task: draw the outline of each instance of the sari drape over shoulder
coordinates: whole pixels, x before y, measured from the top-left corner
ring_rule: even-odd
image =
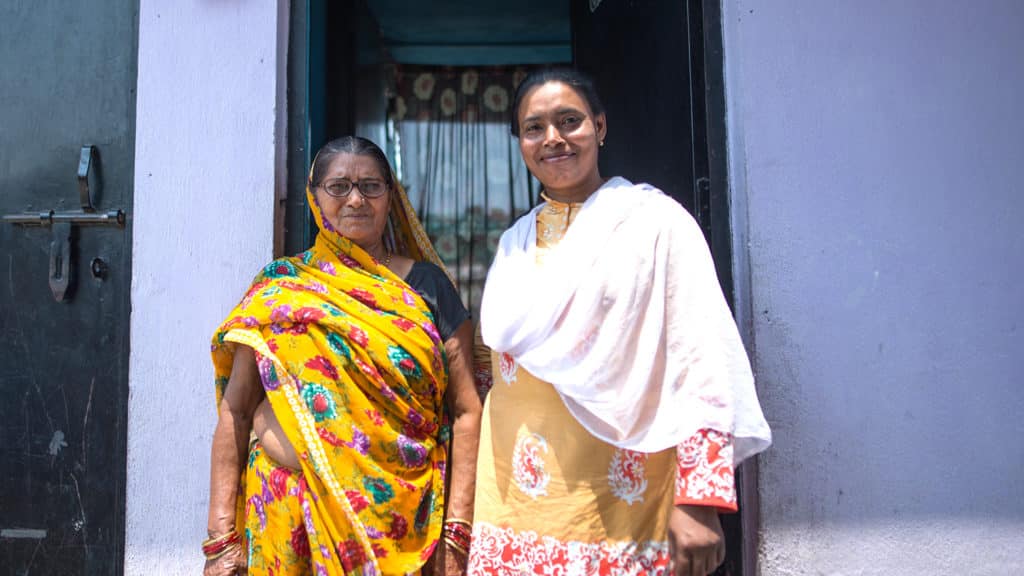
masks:
[[[447,385],[443,344],[425,300],[386,267],[332,228],[322,215],[311,191],[306,195],[321,230],[313,247],[298,256],[275,260],[265,267],[214,335],[212,349],[219,403],[230,376],[235,345],[242,344],[254,349],[262,383],[274,413],[299,457],[304,488],[312,497],[301,499],[302,522],[308,545],[293,546],[315,574],[405,574],[417,571],[428,559],[441,531],[446,453],[442,402]],[[285,496],[283,479],[260,475],[262,487],[243,486],[248,513],[259,515],[268,503]],[[413,245],[408,215],[397,223]],[[295,535],[283,531],[261,537],[288,539]],[[261,517],[256,529],[267,529],[265,517]],[[248,528],[247,539],[258,537]],[[433,260],[422,251],[416,256]]]

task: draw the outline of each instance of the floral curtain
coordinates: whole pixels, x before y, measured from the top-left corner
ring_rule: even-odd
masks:
[[[395,69],[393,93],[389,107],[396,168],[414,207],[439,254],[456,278],[461,295],[476,319],[484,280],[502,232],[536,203],[540,185],[530,176],[520,155],[517,142],[509,133],[510,107],[515,88],[526,74],[524,69],[496,68],[468,68],[403,67]]]

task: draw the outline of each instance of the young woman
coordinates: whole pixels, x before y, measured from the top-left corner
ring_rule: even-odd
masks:
[[[597,157],[609,130],[605,112],[589,80],[572,70],[543,70],[530,76],[518,87],[511,126],[528,169],[544,185],[543,202],[504,233],[482,297],[481,335],[493,352],[494,384],[483,409],[469,574],[709,574],[724,560],[724,543],[717,513],[737,509],[732,470],[742,459],[766,448],[771,436],[757,401],[749,364],[717,279],[706,243],[697,225],[682,207],[654,187],[600,175]]]

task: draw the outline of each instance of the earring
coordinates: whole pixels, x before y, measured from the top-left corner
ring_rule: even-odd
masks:
[[[602,147],[605,145],[604,139],[599,141],[599,146]]]

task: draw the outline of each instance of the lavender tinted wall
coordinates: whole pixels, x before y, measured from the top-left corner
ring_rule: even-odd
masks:
[[[209,344],[212,333],[239,300],[257,272],[273,257],[275,199],[283,197],[283,146],[285,133],[284,66],[288,27],[288,2],[140,1],[133,250],[125,575],[200,575],[204,560],[198,545],[206,535],[211,439],[217,415]]]
[[[1020,285],[1024,279],[1024,112],[1024,3],[1013,1],[773,1],[723,0],[733,212],[742,314],[749,328],[763,404],[775,433],[775,446],[761,458],[762,529],[762,574],[1024,574],[1024,317]]]

